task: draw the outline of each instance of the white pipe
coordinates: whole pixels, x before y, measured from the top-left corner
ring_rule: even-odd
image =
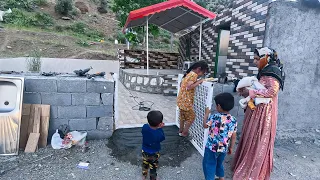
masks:
[[[201,52],[202,48],[201,50],[202,46],[202,21],[201,19],[200,28],[200,32],[199,45],[199,61],[201,61]]]
[[[147,16],[146,29],[146,46],[147,56],[146,54],[147,58],[147,75],[149,75],[149,43],[148,45],[149,41],[148,34],[149,31],[148,26],[149,28],[148,22],[149,18]]]

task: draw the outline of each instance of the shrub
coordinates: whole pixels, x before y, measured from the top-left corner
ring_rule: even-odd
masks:
[[[40,52],[35,50],[32,54],[31,57],[27,58],[27,67],[29,71],[34,72],[40,72],[41,68],[42,61],[41,60],[41,56]]]
[[[60,14],[64,15],[68,15],[71,10],[72,12],[73,8],[73,0],[57,0],[56,2],[55,11]]]
[[[45,5],[48,3],[47,0],[34,0],[35,4],[40,5],[38,6]]]
[[[83,35],[90,38],[91,39],[99,40],[103,38],[104,36],[104,34],[103,33],[98,31],[94,29],[92,29],[87,25],[83,23],[79,22],[78,22],[74,24],[69,27],[70,30],[75,33],[79,35]]]
[[[37,12],[34,17],[33,26],[42,27],[46,27],[51,26],[55,23],[54,22],[51,16],[45,13]]]
[[[12,8],[12,13],[5,16],[7,17],[4,20],[5,23],[10,24],[17,25],[15,26],[27,27],[31,26],[32,18],[31,18],[22,10],[14,8],[13,10]]]
[[[35,14],[29,13],[19,9],[13,8],[11,14],[6,15],[6,17],[4,20],[5,23],[15,25],[21,27],[28,27],[32,26],[41,27],[46,27],[51,26],[55,23],[54,22],[51,16],[45,13],[38,12]]]

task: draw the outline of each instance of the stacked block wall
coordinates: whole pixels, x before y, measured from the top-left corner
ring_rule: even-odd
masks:
[[[146,69],[147,67],[147,60],[146,51],[142,50],[118,50],[118,58],[120,62],[120,67],[123,68],[127,69],[131,68],[138,69]],[[179,53],[172,53],[158,52],[150,51],[149,54],[149,68],[152,69],[178,69],[180,56]],[[129,62],[128,59],[134,59],[139,61],[137,62]]]
[[[218,14],[216,19],[203,23],[201,60],[207,60],[213,72],[217,47],[218,33],[220,27],[231,23],[230,30],[230,39],[228,53],[228,58],[226,68],[226,73],[231,77],[242,77],[255,74],[257,73],[257,69],[253,63],[253,49],[262,47],[265,33],[265,25],[267,17],[269,2],[266,0],[235,0],[231,9],[227,9]],[[199,55],[198,51],[199,47],[199,27],[197,29],[185,35],[180,38],[179,51],[183,61],[189,60],[185,57],[187,44],[186,38],[191,37],[190,58],[191,61],[197,61]]]
[[[51,105],[49,132],[51,136],[59,126],[64,124],[68,124],[72,130],[84,131],[88,131],[88,138],[93,139],[103,139],[111,136],[113,129],[113,124],[114,82],[101,78],[97,78],[94,80],[88,80],[87,78],[73,77],[61,77],[25,76],[25,86],[24,99],[23,103],[34,104],[47,104]]]

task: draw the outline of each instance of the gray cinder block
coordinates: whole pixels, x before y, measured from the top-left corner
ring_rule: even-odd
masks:
[[[58,92],[67,93],[77,93],[86,92],[86,80],[84,79],[77,78],[73,78],[71,79],[58,79],[57,82],[57,88]]]
[[[42,104],[46,104],[53,105],[62,106],[71,105],[71,94],[67,93],[41,93]]]
[[[104,81],[88,80],[87,83],[87,92],[102,93],[114,93],[114,83],[109,81],[105,81],[104,79]]]
[[[84,106],[58,106],[58,118],[85,118],[86,116],[86,107]]]
[[[98,93],[73,93],[72,96],[72,105],[100,105],[101,102],[100,98],[100,94]]]
[[[57,86],[56,79],[27,79],[29,78],[25,79],[25,88],[26,92],[57,92]]]
[[[87,106],[87,117],[108,117],[112,116],[113,112],[113,106]]]
[[[70,129],[73,130],[81,131],[94,130],[96,129],[96,118],[88,118],[86,119],[70,119],[69,122]]]
[[[101,94],[103,105],[113,105],[114,101],[114,97],[112,93],[104,93],[102,94]]]
[[[23,103],[30,104],[41,104],[41,97],[40,93],[26,92],[25,92],[23,96]]]

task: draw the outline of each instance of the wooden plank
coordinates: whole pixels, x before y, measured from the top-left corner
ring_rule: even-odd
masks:
[[[30,133],[27,144],[25,150],[26,153],[30,153],[35,152],[37,148],[40,135],[40,133]]]
[[[49,126],[50,114],[50,105],[41,105],[41,112],[40,129],[40,133],[39,146],[40,148],[45,147],[47,146],[47,142]]]
[[[30,104],[23,104],[22,113],[20,128],[20,132],[19,147],[22,149],[24,149],[26,145],[28,139],[29,133],[28,135],[29,118],[31,106]]]
[[[30,115],[31,104],[23,104],[22,107],[22,116],[26,115]]]
[[[41,126],[40,132],[39,147],[42,148],[46,147],[47,145],[48,131],[49,127],[49,123],[50,117],[46,116],[42,116],[41,119],[41,124],[40,128]]]
[[[35,105],[31,105],[29,118],[28,131],[27,130],[28,134],[29,134],[33,132],[33,123],[34,119]]]
[[[41,112],[41,108],[36,106],[34,108],[34,115],[33,124],[33,128],[32,132],[35,133],[39,133],[40,131],[40,122]]]

